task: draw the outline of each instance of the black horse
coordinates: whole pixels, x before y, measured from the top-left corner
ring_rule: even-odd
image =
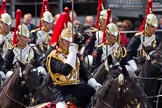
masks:
[[[47,73],[43,80],[41,84],[42,88],[42,92],[45,100],[45,102],[47,102],[51,101],[51,99],[53,91],[53,82],[51,78],[49,73]]]
[[[29,63],[28,63],[24,65],[20,63],[18,63],[17,68],[13,74],[4,85],[1,91],[0,96],[0,108],[23,108],[28,106],[32,104],[36,104],[44,102],[43,97],[42,99],[42,94],[40,84],[38,81],[39,80],[37,76],[38,76],[36,71],[33,70],[33,66]]]
[[[94,74],[94,75],[97,80],[98,81],[103,84],[102,88],[93,96],[92,101],[92,108],[101,108],[99,107],[106,108],[119,108],[130,107],[132,108],[138,106],[139,104],[141,108],[151,108],[148,100],[144,92],[138,84],[139,82],[135,81],[137,80],[132,80],[129,76],[125,68],[121,69],[120,66],[114,66],[107,71],[106,71],[105,67],[105,63],[101,64],[97,71]],[[122,84],[118,82],[118,78],[117,76],[121,73],[123,73],[124,77],[123,83]]]
[[[144,47],[144,49],[147,54],[146,60],[144,65],[140,72],[139,77],[136,78],[142,79],[143,85],[142,85],[144,90],[148,96],[149,99],[152,106],[156,106],[156,108],[161,108],[162,106],[162,99],[161,97],[157,98],[159,94],[162,94],[162,90],[160,89],[161,87],[161,80],[158,80],[161,78],[162,66],[162,57],[161,53],[162,55],[161,47],[162,49],[162,44],[160,44],[156,49],[151,46]]]

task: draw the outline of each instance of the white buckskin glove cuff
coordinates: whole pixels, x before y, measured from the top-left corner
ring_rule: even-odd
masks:
[[[132,59],[128,61],[128,63],[132,68],[134,73],[135,70],[137,70],[137,65],[135,61],[135,60]]]
[[[78,48],[77,44],[73,43],[71,43],[69,47],[69,54],[68,55],[65,63],[70,64],[68,65],[72,66],[73,69],[76,69],[76,56],[77,58],[76,54],[78,53],[78,49],[76,48]]]
[[[99,91],[97,90],[103,86],[99,83],[97,83],[97,82],[94,78],[90,78],[88,81],[88,85],[89,85],[97,91]]]
[[[76,69],[76,54],[72,53],[69,53],[68,55],[65,63],[70,64],[68,65],[72,66],[73,69]]]
[[[43,74],[41,75],[46,75],[47,72],[46,71],[44,67],[40,66],[37,67],[38,73],[39,75]]]
[[[128,73],[131,78],[134,76],[134,72],[132,67],[128,65],[125,65],[125,67]]]
[[[7,79],[14,73],[12,71],[8,71],[6,74],[6,79]]]

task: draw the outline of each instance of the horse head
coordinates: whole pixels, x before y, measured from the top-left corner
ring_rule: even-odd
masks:
[[[141,81],[140,83],[138,80],[130,78],[130,77],[125,67],[123,67],[121,73],[122,71],[123,77],[124,75],[124,80],[122,84],[119,83],[118,90],[120,97],[121,100],[126,103],[132,107],[140,105],[140,107],[145,108],[151,108],[151,106],[144,91],[141,87],[140,85]]]
[[[76,29],[75,39],[75,43],[78,43],[80,45],[84,44],[87,39],[92,36],[92,32],[90,31],[94,28],[89,25],[85,24],[81,24],[77,26],[76,25],[75,31]]]
[[[33,67],[29,62],[28,64],[27,62],[26,67],[24,71],[24,78],[27,83],[26,83],[29,88],[29,89],[32,93],[36,101],[35,100],[35,104],[38,104],[44,102],[43,98],[44,100],[42,92],[41,85],[39,82],[40,79],[39,78],[38,73],[36,69],[33,69]]]
[[[30,63],[26,63],[24,64],[18,60],[17,65],[19,72],[19,76],[22,77],[23,81],[22,82],[24,81],[24,85],[29,91],[29,95],[33,94],[31,95],[34,96],[30,98],[35,100],[34,101],[34,102],[32,103],[37,104],[44,102],[44,100],[43,95],[41,91],[41,84],[39,82],[40,79],[39,78],[37,70],[34,68],[33,69],[33,65]]]
[[[151,60],[151,61],[154,65],[155,66],[159,69],[161,70],[162,64],[162,57],[161,53],[162,55],[162,50],[160,48],[162,47],[162,43],[160,43],[160,45],[156,48],[155,48],[151,46],[147,46],[147,47],[143,45],[143,48],[146,53],[146,58],[147,60]]]
[[[99,89],[93,97],[92,103],[92,107],[98,108],[102,107],[103,108],[122,108],[127,106],[132,107],[137,107],[139,105],[143,108],[151,108],[149,102],[146,97],[146,95],[141,87],[136,83],[139,83],[135,80],[132,80],[129,76],[128,72],[127,72],[126,68],[123,67],[122,69],[118,69],[123,76],[123,83],[119,83],[118,78],[119,80],[119,77],[115,78],[113,77],[109,78],[105,80],[102,86],[103,87]],[[113,69],[116,71],[116,68],[112,68],[110,71],[113,71]],[[112,72],[108,73],[110,74]]]

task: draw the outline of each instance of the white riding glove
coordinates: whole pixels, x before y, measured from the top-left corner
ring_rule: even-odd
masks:
[[[129,59],[128,63],[132,68],[134,73],[135,70],[137,70],[137,65],[134,59],[130,60]]]
[[[74,43],[71,43],[69,47],[69,54],[68,55],[65,63],[66,63],[73,67],[74,70],[76,67],[76,56],[77,58],[76,54],[78,53],[78,45]]]
[[[6,78],[6,76],[4,72],[2,71],[0,71],[0,75],[2,80],[5,80]]]
[[[6,78],[8,81],[9,77],[14,73],[12,71],[8,71],[6,74]]]
[[[89,85],[97,91],[99,91],[97,90],[103,86],[94,79],[95,78],[90,78],[88,81],[88,85]]]
[[[39,66],[37,67],[38,75],[42,75],[45,76],[47,72],[46,71],[44,67],[43,66]]]

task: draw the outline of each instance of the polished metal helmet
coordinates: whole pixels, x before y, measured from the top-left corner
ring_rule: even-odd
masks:
[[[146,23],[155,27],[159,26],[158,25],[158,21],[156,16],[152,13],[151,13],[147,15],[146,19]]]
[[[105,10],[103,10],[100,12],[100,16],[99,19],[101,20],[102,19],[106,20],[107,18],[107,10],[103,9]]]
[[[29,31],[26,25],[22,23],[22,25],[21,23],[18,27],[18,29],[17,33],[21,36],[29,37]]]
[[[70,42],[72,42],[73,38],[73,34],[74,34],[75,34],[75,31],[73,27],[73,32],[72,34],[72,24],[73,23],[69,22],[67,23],[67,27],[64,28],[61,33],[60,38],[66,40]]]
[[[46,22],[51,23],[53,22],[53,17],[51,13],[52,12],[46,11],[43,13],[42,20]]]
[[[7,13],[3,13],[1,16],[0,21],[2,21],[4,23],[8,25],[11,25],[11,16]]]
[[[119,34],[118,27],[113,23],[109,23],[107,26],[107,30],[106,28],[107,33],[117,37]]]

